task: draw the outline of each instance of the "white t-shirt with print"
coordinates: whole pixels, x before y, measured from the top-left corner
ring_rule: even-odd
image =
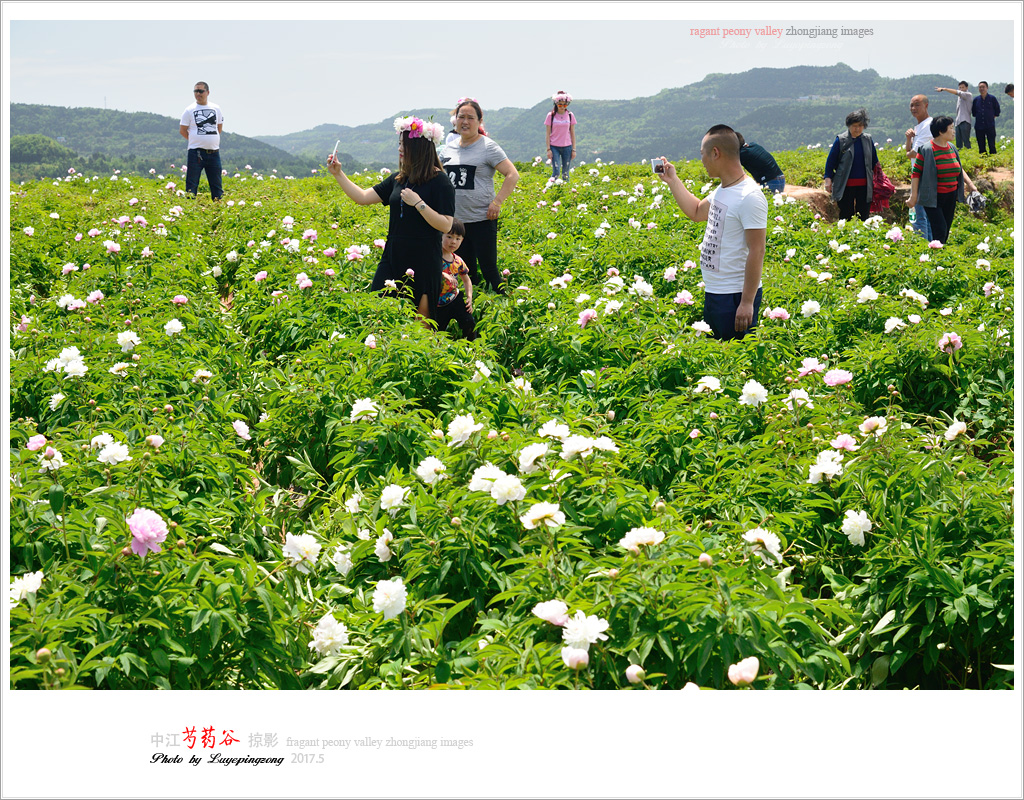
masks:
[[[707,294],[731,294],[743,291],[747,258],[749,251],[746,241],[745,232],[752,229],[763,230],[767,228],[768,204],[764,194],[756,182],[748,176],[734,186],[716,188],[708,197],[710,205],[705,233],[701,246],[700,264]]]
[[[913,150],[918,151],[922,145],[932,141],[932,137],[930,127],[933,118],[930,116],[914,127],[914,136],[912,146]]]
[[[219,149],[220,137],[218,126],[223,124],[224,117],[219,106],[209,102],[204,106],[194,102],[183,111],[180,121],[180,125],[188,127],[188,149],[194,149],[199,148],[211,150]]]

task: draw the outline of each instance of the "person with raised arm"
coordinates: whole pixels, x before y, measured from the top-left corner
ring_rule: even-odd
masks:
[[[758,184],[745,173],[739,158],[739,141],[732,127],[720,124],[710,128],[701,141],[701,161],[709,175],[722,183],[704,199],[698,198],[686,188],[672,163],[662,156],[663,170],[655,173],[668,185],[680,209],[693,221],[708,221],[701,247],[700,264],[705,285],[704,318],[716,339],[741,339],[755,326],[761,303],[763,263],[765,254],[768,202]]]
[[[360,188],[345,174],[334,154],[328,155],[328,170],[348,198],[360,205],[387,204],[390,211],[387,240],[371,286],[372,291],[388,290],[390,295],[411,284],[413,301],[419,314],[426,319],[432,318],[442,291],[442,235],[450,230],[455,209],[455,194],[437,155],[436,146],[444,139],[444,131],[441,125],[414,117],[403,117],[395,119],[394,126],[398,136],[399,170],[371,188]]]

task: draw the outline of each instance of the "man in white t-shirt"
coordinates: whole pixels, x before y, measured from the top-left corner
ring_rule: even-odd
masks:
[[[925,95],[919,94],[912,97],[910,105],[910,111],[917,123],[913,128],[909,128],[906,132],[905,152],[910,159],[915,159],[919,148],[932,140],[930,129],[932,119],[928,110],[929,100]],[[914,207],[916,218],[912,225],[930,243],[932,236],[930,225],[927,215],[922,204]]]
[[[721,185],[702,200],[690,193],[678,176],[673,164],[664,158],[664,172],[657,173],[669,187],[679,207],[691,220],[708,222],[701,248],[701,266],[705,287],[704,321],[708,323],[716,339],[740,339],[755,326],[761,302],[763,262],[765,253],[768,203],[759,186],[745,173],[739,158],[739,141],[733,129],[725,125],[714,125],[703,138],[701,145],[701,161],[710,177],[720,179]]]
[[[223,124],[223,115],[219,106],[209,102],[209,85],[205,82],[196,82],[194,90],[195,102],[188,106],[181,115],[179,132],[188,142],[188,150],[186,176],[186,192],[194,196],[198,191],[201,173],[205,171],[209,183],[212,200],[218,200],[222,195],[222,171],[219,148]]]

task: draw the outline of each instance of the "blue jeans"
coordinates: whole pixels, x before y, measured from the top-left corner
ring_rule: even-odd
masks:
[[[206,150],[198,148],[188,149],[186,176],[186,192],[194,196],[198,191],[201,175],[204,170],[209,184],[212,199],[219,199],[222,195],[222,170],[219,150]]]
[[[924,205],[915,205],[916,219],[913,225],[914,230],[921,234],[928,242],[932,242],[932,234],[930,222]]]
[[[742,300],[742,292],[727,294],[714,294],[706,293],[704,301],[704,321],[711,326],[714,338],[721,340],[736,339],[741,339],[757,325],[762,296],[762,288],[759,287],[754,298],[752,319],[750,327],[747,331],[739,332],[735,331],[735,322],[736,312]]]
[[[561,162],[561,176],[564,180],[568,180],[572,149],[572,145],[560,146],[551,145],[552,158],[553,178],[559,177],[559,165]]]
[[[773,195],[776,193],[783,192],[785,188],[785,180],[783,175],[779,175],[779,176],[768,181],[764,184]]]

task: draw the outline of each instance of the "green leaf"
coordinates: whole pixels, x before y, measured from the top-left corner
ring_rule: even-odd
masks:
[[[449,682],[451,675],[451,666],[446,662],[442,661],[435,666],[434,674],[436,683],[445,684]]]
[[[897,609],[892,609],[883,616],[869,633],[873,636],[878,634],[884,630],[893,620],[896,617]]]
[[[871,683],[873,689],[882,684],[888,676],[890,659],[889,655],[884,655],[875,659],[871,668]]]
[[[953,599],[953,605],[960,617],[966,622],[969,620],[970,608],[968,599],[964,596]]]

